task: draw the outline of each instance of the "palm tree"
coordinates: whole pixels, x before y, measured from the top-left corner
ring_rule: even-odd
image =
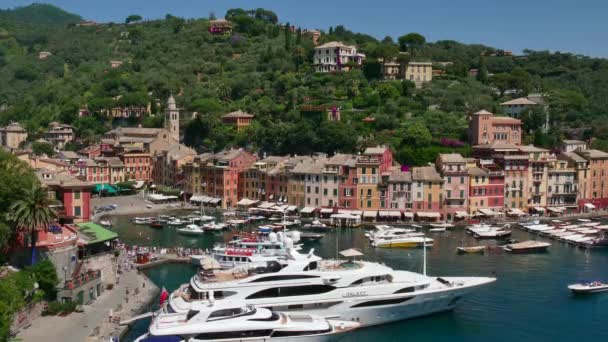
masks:
[[[31,252],[31,265],[35,264],[35,250],[37,233],[37,229],[41,227],[47,228],[49,224],[53,222],[58,216],[56,211],[51,206],[54,202],[49,199],[44,189],[39,184],[35,183],[29,188],[24,189],[21,197],[10,206],[8,215],[10,219],[14,224],[17,229],[29,230],[31,236],[30,240]]]

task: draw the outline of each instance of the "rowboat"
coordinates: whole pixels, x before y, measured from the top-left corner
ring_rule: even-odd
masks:
[[[463,254],[480,253],[484,253],[486,246],[473,246],[471,247],[457,247],[457,252]]]
[[[528,240],[530,241],[525,241],[517,243],[508,244],[504,246],[504,249],[509,252],[516,253],[525,253],[544,252],[552,244],[545,242],[536,241]]]

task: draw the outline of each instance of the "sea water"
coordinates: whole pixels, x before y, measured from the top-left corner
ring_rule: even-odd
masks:
[[[460,302],[455,310],[430,316],[375,327],[365,328],[344,336],[341,341],[490,341],[573,341],[577,340],[608,341],[608,293],[574,297],[567,289],[567,285],[581,279],[593,279],[608,280],[608,249],[584,250],[549,239],[545,239],[515,229],[512,237],[520,240],[537,239],[553,243],[546,254],[509,254],[498,250],[480,255],[474,254],[462,255],[456,254],[456,247],[484,244],[495,245],[496,241],[477,241],[460,227],[444,233],[427,233],[434,241],[434,246],[427,250],[428,274],[432,276],[494,276],[499,279],[493,284],[476,290]],[[378,249],[370,246],[363,228],[337,230],[327,233],[319,242],[304,243],[303,253],[315,248],[315,254],[327,258],[336,258],[336,251],[357,247],[364,253],[366,259],[385,263],[392,268],[422,272],[422,249]],[[143,226],[132,225],[125,216],[116,220],[116,230],[123,241],[128,244],[147,245],[170,247],[180,246],[187,247],[209,248],[218,242],[222,242],[234,233],[227,232],[208,233],[196,237],[179,235],[174,228],[168,227],[158,230]],[[145,272],[160,287],[165,286],[170,292],[189,279],[196,271],[193,266],[186,264],[165,264]],[[122,341],[130,341],[146,332],[149,320],[142,320],[135,324]]]

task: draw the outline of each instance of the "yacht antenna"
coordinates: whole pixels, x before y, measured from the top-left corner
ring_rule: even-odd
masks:
[[[427,276],[427,268],[426,251],[426,238],[424,234],[423,237],[423,274],[425,276]]]

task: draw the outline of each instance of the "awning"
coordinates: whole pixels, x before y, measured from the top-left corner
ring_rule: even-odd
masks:
[[[375,218],[377,214],[377,212],[375,211],[364,211],[363,213],[363,217],[368,218]]]
[[[497,214],[497,213],[490,209],[481,208],[477,210],[486,216],[496,216]]]
[[[407,218],[412,218],[414,217],[414,213],[412,212],[405,212],[404,211],[403,216]]]
[[[526,215],[526,213],[521,210],[517,208],[513,208],[509,210],[509,214],[511,215],[520,216]]]
[[[378,214],[378,216],[383,217],[390,217],[389,211],[379,211]]]
[[[250,206],[256,204],[258,201],[245,198],[244,198],[237,202],[237,205],[242,206]]]
[[[118,238],[118,235],[114,232],[107,229],[99,225],[92,222],[85,223],[80,223],[76,224],[81,235],[84,235],[84,239],[87,244],[91,244],[103,242],[111,240]]]
[[[401,218],[401,216],[402,216],[400,211],[389,211],[389,215],[394,218]]]
[[[222,200],[221,198],[213,198],[207,203],[215,204],[219,204]]]
[[[418,212],[415,214],[419,217],[426,218],[438,218],[440,217],[440,213],[436,212]]]
[[[350,212],[351,215],[360,216],[364,215],[363,214],[363,212],[359,210],[354,210]]]
[[[290,212],[298,210],[297,209],[297,207],[295,206],[288,206],[286,210],[286,211]]]
[[[258,208],[264,209],[268,209],[274,206],[275,204],[276,203],[268,202],[262,202],[259,206],[258,204]]]
[[[273,209],[280,212],[283,212],[290,206],[286,205],[280,205],[282,206],[277,206],[274,208]]]
[[[300,210],[300,214],[301,213],[309,214],[314,212],[315,210],[315,208],[313,207],[304,207],[304,208]]]
[[[204,196],[199,195],[195,195],[190,198],[190,202],[202,202],[204,198]]]
[[[340,209],[338,211],[339,214],[349,214],[350,216],[351,212],[350,210]],[[323,214],[323,211],[322,212]]]
[[[535,210],[539,212],[544,212],[545,210],[545,208],[539,207],[534,207]]]
[[[547,210],[554,213],[560,213],[564,211],[558,207],[547,207]]]
[[[320,211],[321,214],[330,214],[334,212],[334,209],[332,208],[322,208]]]
[[[455,216],[460,218],[464,218],[469,216],[467,212],[463,211],[456,211]]]
[[[585,203],[584,206],[589,209],[594,209],[597,207],[591,203]]]

